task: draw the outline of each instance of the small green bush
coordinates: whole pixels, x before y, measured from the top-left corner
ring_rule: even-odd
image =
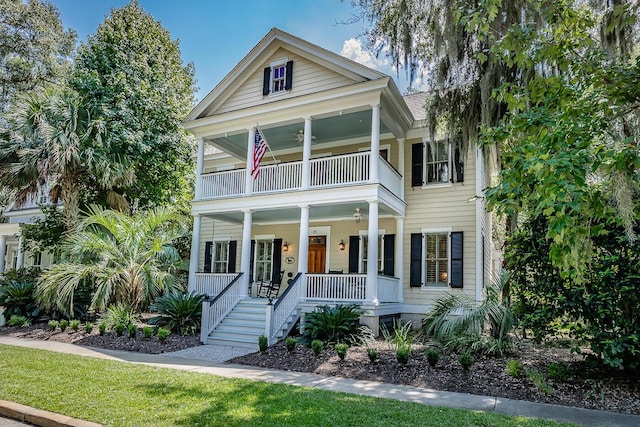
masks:
[[[169,294],[157,299],[155,303],[151,305],[150,309],[158,312],[159,316],[153,318],[149,320],[149,324],[154,325],[163,326],[182,335],[195,335],[199,330],[201,325],[202,307],[202,303],[205,299],[205,295],[192,292],[184,294]]]
[[[320,355],[324,348],[324,343],[322,340],[316,339],[311,342],[311,346],[312,350],[316,356]]]
[[[562,382],[566,381],[568,377],[568,370],[565,364],[561,362],[551,362],[547,367],[547,373],[548,377],[554,380]]]
[[[400,345],[396,350],[396,358],[398,362],[402,365],[406,365],[408,362],[410,357],[411,349],[410,345]]]
[[[122,323],[116,323],[114,327],[114,330],[117,336],[122,336],[126,328],[126,326]]]
[[[428,348],[425,352],[425,356],[429,364],[434,369],[440,359],[441,355],[441,351],[439,349],[435,348]]]
[[[524,366],[520,361],[516,360],[511,360],[507,362],[506,367],[508,375],[514,378],[519,378],[524,370]]]
[[[377,361],[378,357],[378,351],[374,348],[368,347],[367,350],[367,354],[369,359],[371,363],[375,363]]]
[[[105,322],[101,322],[98,326],[99,335],[102,336],[105,334],[106,330],[106,324]]]
[[[101,322],[105,323],[108,329],[112,328],[115,330],[116,325],[119,323],[123,325],[125,329],[128,329],[129,325],[137,323],[139,321],[139,317],[136,313],[134,309],[123,304],[110,305],[105,312],[100,317]]]
[[[334,348],[337,354],[341,361],[345,359],[347,353],[348,347],[348,345],[344,343],[339,343],[334,346]]]
[[[136,337],[138,328],[137,327],[135,324],[131,324],[128,328],[128,334],[129,338],[134,338]]]
[[[34,295],[35,285],[41,270],[37,268],[24,268],[15,270],[7,270],[0,278],[0,305],[5,307],[4,316],[9,319],[14,315],[30,318],[36,317],[40,314],[41,310]]]
[[[69,327],[75,332],[77,332],[79,330],[80,326],[80,321],[78,320],[71,320],[69,323]]]
[[[354,335],[357,335],[359,331],[358,327],[359,319],[362,313],[357,304],[348,304],[350,305],[322,306],[318,307],[312,312],[305,315],[303,325],[304,332],[303,337],[304,344],[317,339],[324,340],[328,342],[342,342]]]
[[[156,335],[160,342],[164,342],[169,336],[171,333],[172,332],[168,329],[167,329],[160,327],[159,329],[158,327],[157,333]]]
[[[294,351],[297,345],[298,341],[296,338],[291,337],[287,337],[285,340],[285,345],[287,349],[288,352],[290,353]]]
[[[463,353],[458,356],[458,360],[460,364],[465,372],[468,372],[474,361],[474,359],[470,352],[466,352],[464,353]]]
[[[525,372],[529,380],[541,391],[545,394],[549,396],[553,394],[553,388],[547,384],[542,374],[538,369],[534,368],[526,368]]]
[[[87,334],[91,334],[93,330],[94,326],[94,324],[90,322],[86,322],[84,326],[85,331]]]
[[[258,338],[258,344],[260,352],[266,352],[266,351],[268,347],[268,340],[266,336],[262,335],[261,334]]]
[[[69,321],[65,319],[63,319],[59,321],[59,326],[61,331],[64,332],[67,328],[69,325]]]
[[[27,327],[31,325],[31,320],[24,316],[14,315],[12,315],[7,322],[7,326]]]
[[[144,339],[149,339],[153,336],[154,328],[150,326],[144,326],[142,329]]]
[[[49,320],[48,325],[49,328],[53,331],[54,331],[58,328],[59,324],[60,323],[56,320]]]
[[[412,326],[412,322],[403,322],[397,319],[393,319],[393,331],[391,332],[384,326],[382,327],[381,332],[390,349],[397,349],[401,347],[411,346],[413,342]]]

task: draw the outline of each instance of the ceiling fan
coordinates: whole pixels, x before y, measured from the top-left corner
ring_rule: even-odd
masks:
[[[304,132],[301,128],[298,132],[299,133],[294,133],[293,135],[297,141],[298,143],[302,143],[304,140]],[[313,140],[316,138],[313,134],[311,137],[312,141]]]
[[[362,219],[362,215],[360,212],[360,208],[355,208],[355,212],[353,215],[356,223],[360,223],[361,217]]]

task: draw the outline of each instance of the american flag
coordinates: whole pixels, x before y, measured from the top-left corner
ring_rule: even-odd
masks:
[[[260,129],[256,126],[254,142],[253,168],[251,174],[255,181],[260,173],[259,168],[260,163],[266,152],[268,148],[268,144],[265,138]]]

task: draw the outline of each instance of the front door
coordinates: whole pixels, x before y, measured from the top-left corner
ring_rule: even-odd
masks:
[[[309,236],[308,263],[308,273],[324,273],[326,264],[326,236]]]

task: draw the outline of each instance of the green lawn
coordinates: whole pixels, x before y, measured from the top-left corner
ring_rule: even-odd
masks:
[[[0,345],[0,398],[59,413],[113,426],[411,426],[555,426],[560,424],[539,420],[509,417],[496,414],[426,406],[418,404],[338,393],[308,388],[224,378],[203,374],[171,370],[30,349]]]

